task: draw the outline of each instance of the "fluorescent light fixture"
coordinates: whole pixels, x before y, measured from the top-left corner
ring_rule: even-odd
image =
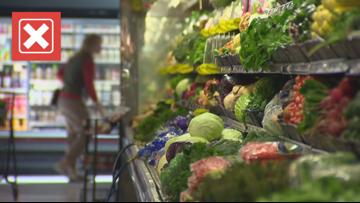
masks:
[[[95,179],[97,183],[112,183],[112,176],[110,175],[97,175]]]
[[[65,176],[18,176],[17,179],[17,183],[20,184],[64,184],[69,183],[69,179]],[[9,176],[8,178],[10,182],[14,182],[14,178],[13,176]],[[6,183],[4,179],[3,181],[2,179],[1,184],[5,184]]]
[[[65,176],[57,176],[59,175],[53,176],[44,176],[38,175],[40,176],[18,176],[17,179],[17,184],[21,185],[36,184],[67,184],[69,183],[69,179]],[[99,183],[112,183],[112,176],[110,175],[99,175],[97,176],[96,177],[96,182]],[[6,183],[4,179],[1,179],[0,185],[5,185]],[[14,178],[15,177],[11,176],[9,177],[9,181],[14,182]]]

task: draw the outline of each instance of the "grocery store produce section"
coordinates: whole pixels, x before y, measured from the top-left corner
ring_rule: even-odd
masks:
[[[0,24],[0,90],[21,92],[23,94],[16,97],[15,104],[15,112],[14,127],[16,131],[30,131],[36,129],[51,128],[49,129],[58,128],[63,129],[65,125],[64,120],[60,117],[55,108],[50,105],[52,96],[55,89],[61,87],[61,83],[56,76],[58,69],[63,66],[72,54],[79,50],[83,39],[86,34],[92,33],[96,33],[102,36],[103,44],[103,49],[100,55],[96,56],[95,60],[97,68],[96,71],[96,89],[100,99],[103,104],[108,110],[112,110],[116,107],[120,105],[120,84],[119,80],[120,76],[120,26],[118,20],[104,19],[63,19],[62,24],[62,32],[61,37],[62,45],[61,62],[46,61],[18,62],[11,61],[11,19],[4,18]],[[96,112],[94,106],[89,100],[87,105],[92,109],[93,116]],[[4,130],[8,129],[10,125],[4,124]],[[7,102],[5,94],[3,101]],[[11,109],[9,105],[6,108]]]
[[[184,31],[173,37],[174,45],[164,58],[165,66],[159,68],[159,74],[166,78],[166,96],[157,103],[146,107],[147,111],[135,118],[131,129],[127,129],[128,143],[136,143],[128,153],[131,174],[134,178],[140,201],[207,201],[211,202],[246,201],[359,201],[360,153],[360,79],[360,2],[355,0],[256,0],[218,1],[211,1],[214,10],[197,10],[185,20]]]

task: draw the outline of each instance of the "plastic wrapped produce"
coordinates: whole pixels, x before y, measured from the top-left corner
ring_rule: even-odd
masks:
[[[273,99],[265,108],[264,117],[262,123],[264,129],[272,135],[277,136],[282,135],[283,133],[282,129],[278,121],[280,121],[278,119],[279,115],[281,115],[283,111],[282,108],[279,95],[276,95]]]

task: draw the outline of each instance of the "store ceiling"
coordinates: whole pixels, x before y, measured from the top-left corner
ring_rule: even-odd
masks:
[[[90,18],[116,18],[119,16],[120,4],[120,0],[0,0],[0,16],[11,16],[11,12],[16,11],[61,11],[63,17],[67,17]]]

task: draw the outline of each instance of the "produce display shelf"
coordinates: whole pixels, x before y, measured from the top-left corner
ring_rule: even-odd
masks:
[[[273,64],[268,70],[252,71],[246,71],[243,66],[239,65],[234,65],[224,66],[220,68],[222,74],[273,74],[296,75],[316,75],[339,74],[345,74],[351,76],[360,76],[360,60],[332,59],[333,60],[328,60],[312,62],[303,63],[281,64]]]
[[[162,194],[160,191],[160,182],[157,173],[142,160],[136,159],[129,164],[129,169],[130,175],[136,190],[138,200],[141,202],[162,202],[163,200]],[[138,155],[139,148],[135,145],[131,147],[126,151],[126,160],[132,159]],[[124,146],[134,142],[132,130],[128,128],[126,131],[126,135],[123,139]]]
[[[223,116],[222,118],[224,121],[226,126],[228,126],[237,130],[241,132],[265,132],[265,130],[263,128],[253,125],[240,122],[237,121],[227,117]]]
[[[225,122],[226,125],[242,132],[265,132],[267,131],[263,128],[256,126],[248,124],[245,124],[226,117],[222,117]],[[329,152],[323,150],[317,149],[311,146],[306,144],[283,136],[279,136],[279,139],[284,141],[292,143],[302,147],[304,150],[315,153],[320,154],[324,154]]]
[[[330,152],[328,152],[323,150],[317,149],[309,145],[305,144],[304,143],[293,140],[292,139],[281,136],[280,135],[280,139],[281,139],[288,142],[295,144],[302,147],[302,148],[318,154],[326,154]]]
[[[350,69],[348,73],[346,74],[349,76],[360,76],[360,59],[358,60],[354,60],[349,63]]]

